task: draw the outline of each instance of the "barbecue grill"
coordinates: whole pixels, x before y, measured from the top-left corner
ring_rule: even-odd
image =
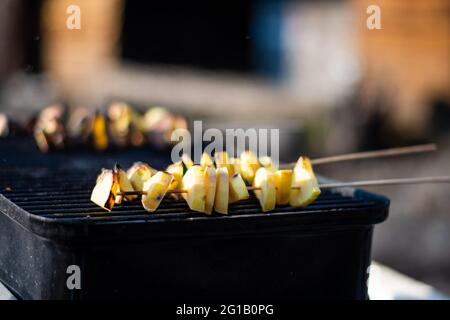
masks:
[[[107,213],[88,200],[98,172],[102,166],[111,166],[117,160],[127,166],[135,160],[143,160],[161,168],[169,161],[168,156],[156,151],[132,151],[125,153],[94,154],[85,152],[59,153],[41,156],[29,140],[8,139],[0,142],[1,157],[4,163],[0,170],[0,280],[19,297],[25,299],[94,299],[117,298],[150,298],[158,300],[274,299],[278,301],[303,298],[312,299],[367,299],[367,270],[370,263],[370,254],[373,225],[387,219],[389,199],[360,190],[344,189],[326,191],[312,204],[305,208],[279,207],[269,213],[262,213],[256,198],[230,205],[229,215],[208,216],[190,211],[185,202],[165,198],[155,214],[148,214],[139,203],[126,203]],[[78,265],[81,271],[81,289],[68,289],[66,282],[69,275],[66,268],[71,265]]]

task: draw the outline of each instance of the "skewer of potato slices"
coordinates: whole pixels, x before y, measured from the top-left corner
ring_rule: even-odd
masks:
[[[139,193],[143,195],[141,200],[144,208],[150,212],[155,212],[163,197],[168,193],[177,198],[181,197],[185,199],[191,210],[211,214],[213,210],[223,214],[228,214],[228,205],[249,198],[248,188],[240,173],[232,173],[237,171],[224,162],[218,164],[216,169],[211,165],[213,161],[204,161],[204,166],[192,164],[188,170],[186,163],[192,163],[186,155],[183,162],[179,162],[169,165],[165,172],[157,171],[144,162],[137,162],[130,167],[127,175],[117,164],[111,172],[104,170],[100,175],[91,197],[92,202],[110,211],[115,204],[120,204],[124,198],[128,201],[134,201]],[[313,188],[314,193],[311,194],[292,189],[293,180],[289,181],[289,177],[298,177],[298,182],[307,185],[318,185],[311,167],[305,167],[306,160],[299,161],[294,174],[289,170],[279,170],[274,172],[272,163],[268,168],[260,166],[255,174],[253,188],[263,211],[266,212],[274,209],[275,204],[285,204],[290,203],[296,206],[302,206],[314,201],[320,193],[320,189]],[[113,203],[109,198],[110,193],[115,198]],[[309,182],[307,177],[316,181]],[[226,159],[224,155],[221,155],[222,159]]]
[[[258,157],[251,151],[244,151],[239,158],[230,158],[225,151],[215,153],[214,160],[206,153],[202,154],[200,165],[195,165],[189,155],[183,154],[182,161],[169,165],[165,172],[159,171],[142,162],[137,162],[125,173],[117,164],[112,171],[104,169],[97,179],[97,183],[91,194],[91,201],[110,212],[114,204],[120,204],[123,199],[133,202],[139,195],[143,195],[142,203],[145,209],[151,212],[155,211],[166,193],[176,198],[184,198],[192,210],[211,214],[213,210],[224,214],[228,214],[228,204],[249,198],[248,190],[253,190],[260,203],[262,210],[266,212],[274,209],[275,205],[289,205],[295,207],[303,207],[313,202],[321,193],[319,185],[312,168],[313,161],[321,164],[320,158],[312,161],[307,158],[300,157],[292,170],[277,170],[270,157]],[[379,156],[391,156],[397,154],[406,154],[432,151],[436,150],[435,144],[402,148],[382,150],[374,152],[338,156],[336,161],[339,161]],[[254,186],[248,188],[245,182]],[[326,157],[324,163],[331,162]]]

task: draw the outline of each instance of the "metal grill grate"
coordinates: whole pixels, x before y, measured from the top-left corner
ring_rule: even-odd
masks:
[[[89,201],[91,191],[95,183],[96,172],[90,172],[73,170],[67,171],[51,171],[47,169],[16,169],[0,172],[2,189],[11,191],[3,191],[3,195],[18,206],[32,214],[48,218],[59,219],[69,219],[73,221],[89,219],[93,221],[105,221],[105,217],[109,221],[127,221],[155,219],[161,218],[166,219],[207,218],[202,214],[191,211],[185,202],[165,198],[156,213],[150,214],[145,211],[139,201],[124,203],[115,207],[110,213],[105,211]],[[291,212],[305,212],[312,213],[320,211],[335,211],[371,207],[375,204],[363,198],[345,196],[339,193],[334,193],[326,191],[314,203],[303,209],[277,206],[275,210],[265,215],[287,214]],[[257,200],[253,196],[248,200],[229,205],[229,216],[262,214]],[[219,215],[213,215],[218,218],[226,218],[227,216]]]

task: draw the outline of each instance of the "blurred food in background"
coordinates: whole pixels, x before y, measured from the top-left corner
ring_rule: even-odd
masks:
[[[7,116],[5,114],[1,113],[0,114],[0,137],[3,137],[8,136],[9,132],[9,120]]]
[[[50,105],[39,112],[36,118],[32,118],[28,123],[34,123],[33,135],[37,145],[41,152],[45,153],[51,150],[83,148],[99,151],[104,151],[112,148],[121,149],[132,147],[141,147],[150,146],[161,149],[171,146],[176,142],[171,140],[172,134],[176,129],[188,129],[187,120],[182,116],[176,115],[162,107],[149,108],[145,113],[141,114],[124,102],[113,102],[106,108],[106,112],[99,110],[91,110],[81,107],[69,109],[61,104]],[[0,114],[0,136],[9,136],[8,118],[4,114]]]
[[[334,165],[321,169],[321,173],[345,180],[385,177],[407,177],[420,172],[446,172],[450,161],[450,3],[446,0],[376,0],[381,10],[381,30],[368,30],[366,26],[368,0],[309,1],[303,0],[244,0],[234,3],[203,2],[194,6],[190,2],[111,0],[2,0],[0,7],[0,134],[34,133],[42,148],[65,148],[75,142],[98,149],[147,145],[166,146],[172,129],[189,126],[183,115],[204,122],[203,128],[280,128],[280,160],[293,162],[299,153],[316,156],[434,141],[438,142],[440,152],[437,157],[362,162],[357,165]],[[393,199],[391,218],[375,236],[374,258],[450,293],[450,225],[448,192],[438,186],[428,187],[416,186],[407,189],[377,188]],[[77,4],[81,10],[81,30],[71,30],[66,28],[67,6]],[[53,106],[40,112],[43,106],[50,106],[55,101],[66,101],[72,108]],[[96,113],[97,108],[113,98],[116,102]],[[148,110],[129,106],[167,106]]]

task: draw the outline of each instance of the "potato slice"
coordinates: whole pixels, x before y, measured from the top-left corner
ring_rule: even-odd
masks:
[[[112,171],[113,171],[113,179],[114,183],[113,186],[116,186],[117,191],[121,191],[120,188],[120,177],[119,172],[117,167],[118,165],[116,164]],[[121,204],[125,196],[117,194],[117,192],[116,191],[115,200],[115,204]]]
[[[217,168],[224,167],[226,167],[229,163],[229,157],[227,152],[225,151],[221,151],[219,152],[215,152],[214,156],[216,165]]]
[[[182,189],[187,191],[181,195],[187,202],[191,210],[201,212],[205,212],[206,193],[205,178],[205,171],[198,165],[192,165],[187,171],[182,180]]]
[[[232,168],[232,174],[229,175],[232,176],[236,174],[241,174],[241,163],[239,158],[231,158],[230,160]],[[241,176],[242,178],[242,175]]]
[[[168,172],[159,171],[148,180],[144,182],[144,191],[147,193],[142,196],[142,204],[145,210],[151,212],[155,212],[165,195],[174,177]]]
[[[143,191],[143,186],[145,181],[149,180],[155,173],[156,175],[157,170],[153,168],[146,163],[138,161],[133,164],[127,171],[127,176],[131,184],[135,191]]]
[[[172,174],[174,178],[171,183],[169,187],[169,190],[177,190],[181,189],[182,181],[184,171],[183,162],[179,161],[168,166],[166,170],[168,172]],[[174,199],[179,200],[182,198],[181,194],[174,193],[170,193],[169,196]]]
[[[260,166],[258,160],[258,159],[255,153],[251,151],[245,151],[240,154],[241,169],[241,174],[244,179],[247,183],[251,185],[255,176],[256,171],[257,171]]]
[[[211,167],[207,167],[203,170],[205,170],[205,180],[206,192],[205,209],[205,213],[211,214],[213,209],[215,197],[216,189],[216,170]]]
[[[183,154],[181,157],[182,162],[183,162],[187,169],[189,169],[194,165],[193,161],[189,155],[187,154]]]
[[[277,168],[274,165],[271,158],[268,156],[261,156],[263,157],[259,157],[259,162],[261,165],[263,167],[267,169],[272,172],[276,172]]]
[[[289,202],[291,206],[296,207],[302,207],[306,206],[316,200],[316,199],[321,193],[318,182],[315,176],[309,159],[300,157],[295,166],[293,170],[292,182],[291,187],[299,187],[299,189],[291,189]]]
[[[99,206],[103,208],[108,211],[111,211],[114,205],[115,201],[116,194],[119,187],[117,183],[112,170],[106,169],[102,169],[102,171],[97,178],[95,187],[92,191],[90,200]]]
[[[247,199],[249,198],[249,194],[245,182],[240,174],[237,173],[230,177],[229,186],[229,203],[233,203],[238,201]]]
[[[114,174],[117,175],[117,178],[119,186],[119,190],[123,192],[127,192],[134,191],[134,189],[125,171],[117,164],[116,164],[113,171]],[[124,196],[124,198],[129,201],[133,201],[133,200],[137,199],[137,195],[128,195]],[[123,196],[117,196],[116,198],[116,202],[117,204],[117,199],[118,197],[123,198]],[[121,200],[118,202],[121,203]]]
[[[200,162],[201,167],[204,168],[208,167],[215,168],[214,164],[209,154],[205,152],[202,155]]]
[[[228,171],[229,176],[231,177],[234,173],[234,167],[228,154],[226,151],[221,151],[223,152],[216,152],[214,156],[216,165],[217,168],[222,167],[226,167]]]
[[[92,136],[95,149],[101,151],[105,150],[108,146],[109,142],[106,126],[106,124],[105,117],[101,114],[97,112],[92,123]]]
[[[253,182],[253,186],[261,190],[254,190],[255,194],[259,201],[263,212],[271,211],[275,208],[276,200],[276,193],[274,180],[274,176],[273,172],[272,172],[267,169],[262,167],[257,170]]]
[[[166,169],[167,172],[173,175],[174,178],[169,188],[169,190],[174,190],[180,188],[183,176],[184,168],[183,170],[183,165],[181,161],[179,161],[168,166]]]
[[[216,212],[224,214],[228,214],[229,194],[229,176],[227,167],[216,168],[217,181],[216,184],[216,190],[214,206]]]
[[[275,172],[274,179],[276,191],[276,204],[279,205],[285,205],[289,203],[290,196],[291,190],[292,174],[292,170],[278,170]]]

